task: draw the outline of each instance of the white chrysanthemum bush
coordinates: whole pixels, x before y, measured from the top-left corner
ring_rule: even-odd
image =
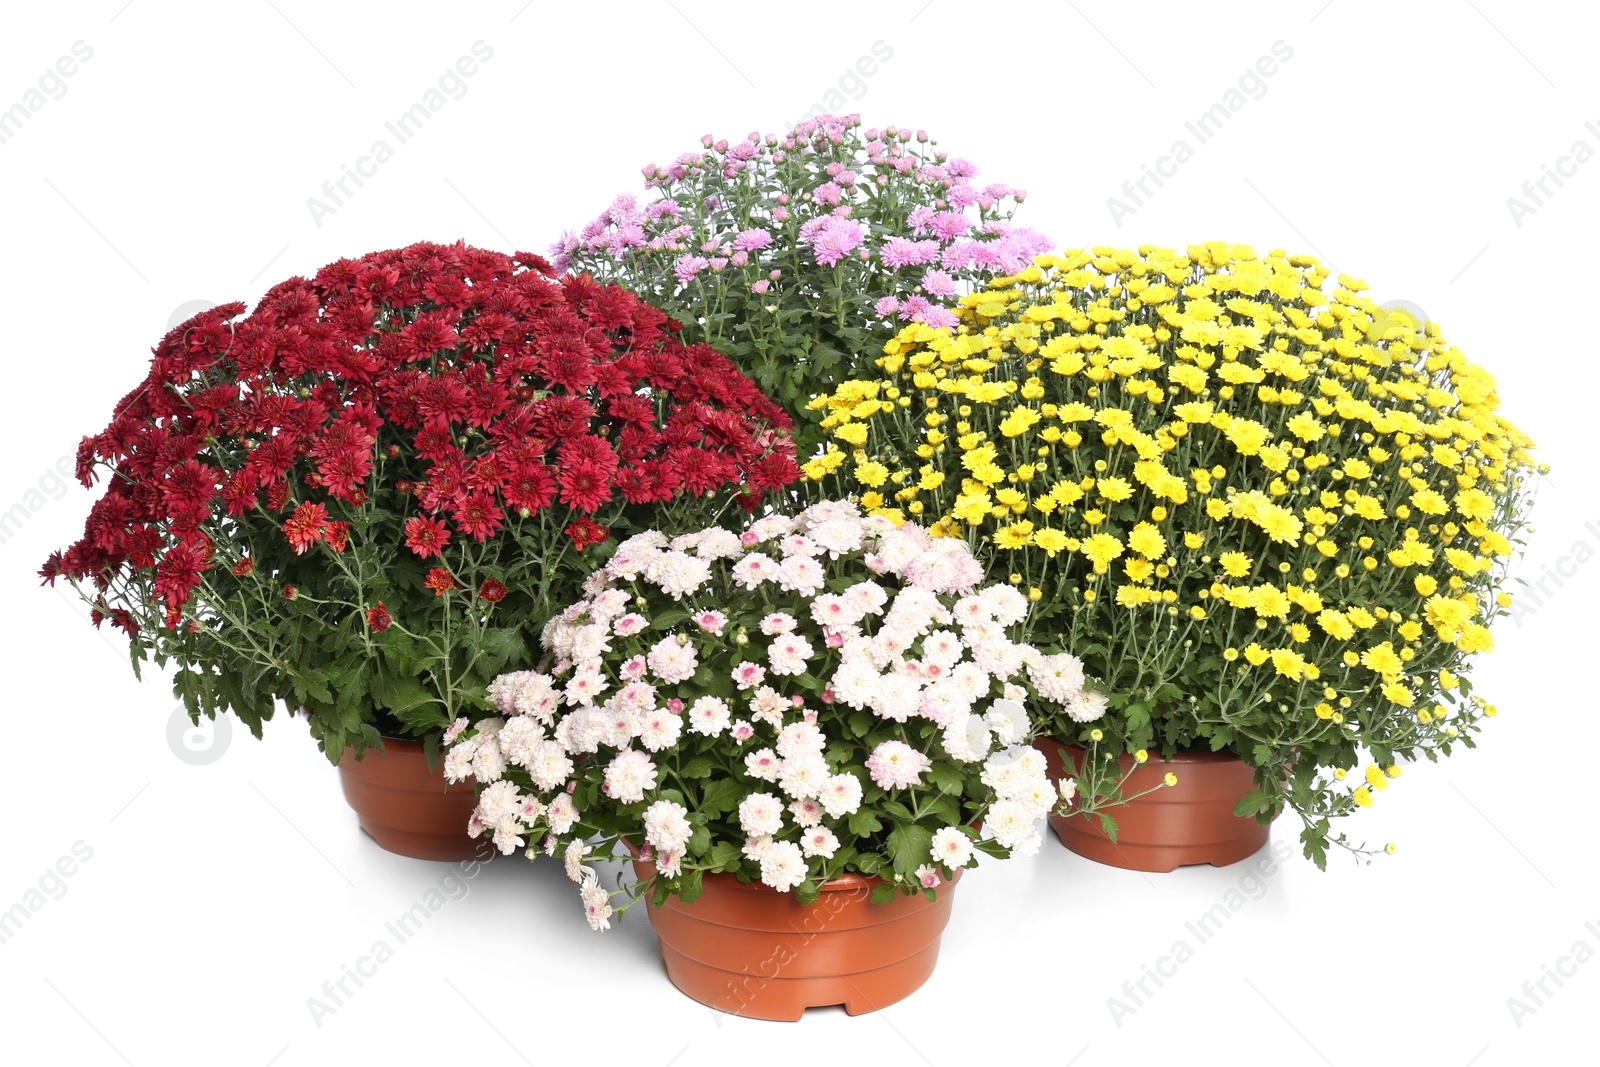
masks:
[[[580,889],[589,921],[597,929],[645,894],[694,900],[706,873],[729,874],[813,901],[821,884],[848,872],[883,878],[873,897],[891,900],[896,891],[929,895],[982,852],[997,857],[1037,850],[1040,822],[1058,796],[1030,739],[1026,702],[1039,685],[1061,698],[1081,682],[1081,667],[1070,657],[1049,657],[1006,637],[1029,610],[1027,598],[1008,585],[980,586],[984,573],[963,540],[930,538],[920,526],[864,517],[854,504],[825,501],[793,517],[768,514],[738,533],[718,527],[673,537],[651,532],[628,539],[588,582],[587,597],[550,621],[543,634],[547,670],[505,674],[491,688],[495,716],[451,728],[445,767],[451,781],[474,779],[481,795],[471,830],[491,837],[502,853],[558,856]],[[612,855],[618,842],[654,865],[655,876],[637,885],[609,892],[586,861]]]

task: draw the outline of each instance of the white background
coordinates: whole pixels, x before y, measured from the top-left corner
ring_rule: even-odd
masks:
[[[98,1],[8,6],[0,49],[0,110],[14,104],[79,40],[94,54],[0,149],[6,399],[0,434],[5,665],[10,709],[0,906],[45,901],[0,948],[0,1056],[12,1063],[268,1065],[481,1060],[505,1064],[618,1058],[645,1067],[739,1055],[757,1063],[817,1063],[848,1056],[953,1066],[1021,1042],[1039,1063],[1592,1064],[1600,961],[1586,962],[1537,1006],[1522,990],[1582,942],[1600,952],[1591,720],[1600,515],[1594,467],[1594,263],[1600,160],[1584,165],[1518,226],[1505,201],[1581,139],[1600,149],[1594,12],[1566,3],[1066,3],[999,5],[946,0],[782,5],[684,0],[631,3],[195,3]],[[320,1026],[306,1005],[453,868],[390,856],[360,835],[330,769],[295,721],[276,720],[259,743],[237,728],[197,766],[168,741],[173,702],[160,676],[134,681],[119,639],[92,631],[63,592],[38,588],[33,569],[76,536],[91,496],[52,473],[143,373],[147,354],[180,304],[257,299],[269,285],[340,257],[427,239],[538,251],[702,135],[781,129],[815,105],[880,40],[893,54],[844,106],[873,123],[928,127],[945,147],[1031,194],[1018,219],[1069,245],[1221,239],[1312,252],[1373,283],[1376,299],[1419,303],[1469,356],[1499,375],[1508,414],[1537,438],[1555,471],[1537,505],[1538,533],[1520,574],[1546,581],[1542,607],[1503,626],[1477,681],[1502,709],[1478,750],[1410,769],[1350,830],[1400,852],[1366,868],[1335,855],[1325,875],[1294,855],[1203,945],[1185,927],[1247,877],[1244,866],[1147,876],[1095,866],[1049,843],[1039,857],[973,871],[961,884],[937,973],[918,995],[873,1016],[814,1011],[797,1027],[716,1016],[668,984],[643,913],[592,936],[558,867],[495,860]],[[481,39],[494,55],[396,156],[320,226],[305,205]],[[1294,53],[1214,138],[1199,146],[1185,129],[1281,39]],[[1196,155],[1118,227],[1105,202],[1182,137]],[[1195,954],[1137,1006],[1122,989],[1182,940]],[[76,843],[92,856],[59,884],[44,876]],[[1108,997],[1137,1009],[1114,1019]],[[1511,996],[1537,1010],[1513,1018]]]

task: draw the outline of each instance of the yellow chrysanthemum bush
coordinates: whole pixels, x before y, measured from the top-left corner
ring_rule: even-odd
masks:
[[[855,494],[869,510],[967,539],[990,570],[1039,600],[1023,638],[1079,656],[1111,710],[1092,724],[1082,707],[1062,708],[1044,729],[1081,744],[1095,728],[1129,751],[1231,750],[1257,769],[1257,786],[1237,810],[1265,821],[1289,806],[1304,818],[1304,850],[1322,866],[1330,842],[1360,852],[1330,821],[1372,801],[1406,761],[1467,745],[1493,707],[1472,692],[1464,665],[1493,646],[1490,624],[1511,605],[1502,585],[1528,510],[1536,471],[1529,440],[1500,414],[1495,382],[1438,333],[1361,295],[1366,286],[1309,258],[1215,243],[1180,250],[1095,248],[1052,255],[964,300],[956,332],[913,325],[886,346],[878,378],[848,382],[816,401],[833,444],[803,468],[819,490]]]

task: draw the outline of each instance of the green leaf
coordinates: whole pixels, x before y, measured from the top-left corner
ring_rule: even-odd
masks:
[[[925,827],[914,823],[896,825],[889,835],[887,845],[896,874],[909,878],[919,866],[930,862],[932,853],[932,832]]]
[[[1114,845],[1117,841],[1117,822],[1112,816],[1105,814],[1100,814],[1098,818],[1101,830]]]
[[[877,833],[882,827],[882,822],[873,812],[862,807],[848,817],[848,823],[851,833],[863,837]]]
[[[690,779],[697,779],[709,777],[714,769],[711,759],[704,757],[697,757],[687,762],[679,772],[682,777]]]
[[[702,872],[696,869],[688,872],[681,876],[680,881],[679,900],[684,903],[691,903],[701,896],[703,885]]]
[[[946,764],[936,764],[929,769],[929,778],[945,793],[959,796],[963,791],[966,781],[966,776],[964,772],[955,766]]]
[[[711,780],[706,786],[697,810],[709,817],[713,817],[735,810],[744,796],[743,787],[734,778],[717,778]]]
[[[892,900],[897,892],[893,883],[885,882],[874,888],[870,901],[875,904],[885,904]]]

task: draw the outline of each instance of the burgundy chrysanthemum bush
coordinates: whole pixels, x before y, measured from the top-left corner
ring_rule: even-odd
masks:
[[[328,758],[376,744],[381,734],[433,741],[508,664],[526,661],[550,612],[580,596],[582,579],[615,548],[612,535],[671,525],[703,526],[797,478],[789,418],[726,358],[705,345],[684,346],[666,314],[627,292],[583,276],[559,277],[541,256],[501,254],[458,245],[421,244],[330,264],[312,280],[294,277],[269,291],[251,315],[237,302],[200,314],[169,333],[155,350],[146,380],[117,404],[111,425],[79,446],[78,477],[87,486],[105,476],[81,540],[45,563],[45,580],[67,577],[92,606],[95,625],[107,620],[128,634],[133,660],[176,664],[174,686],[194,717],[231,710],[257,734],[279,701],[305,711]]]
[[[668,166],[645,166],[646,203],[624,194],[579,233],[566,235],[552,248],[558,269],[572,266],[628,287],[682,320],[685,338],[715,344],[796,417],[802,454],[821,441],[806,402],[843,381],[869,374],[884,345],[906,321],[955,326],[954,300],[993,277],[1015,273],[1053,245],[1041,234],[1009,222],[1025,191],[1000,183],[977,185],[975,165],[937,148],[924,132],[891,126],[865,129],[855,115],[803,121],[784,137],[752,134],[735,144],[705,136],[700,150],[681,155]]]

